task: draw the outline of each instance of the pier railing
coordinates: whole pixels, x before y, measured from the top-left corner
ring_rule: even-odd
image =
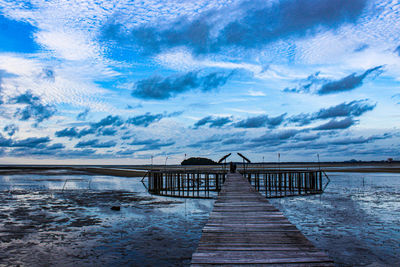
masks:
[[[247,171],[242,175],[247,178],[250,184],[257,190],[262,193],[268,198],[272,198],[290,196],[317,194],[322,194],[326,183],[325,178],[326,176],[322,170],[245,170]]]
[[[212,192],[219,192],[225,180],[227,172],[223,170],[167,170],[161,171],[149,171],[148,175],[148,191],[153,194],[165,196],[200,198],[212,198],[217,195]]]
[[[147,173],[148,185],[148,191],[152,194],[164,196],[198,198],[214,198],[221,189],[226,177],[227,170],[219,170],[215,169],[211,170],[200,169],[170,170],[152,170]],[[268,198],[275,198],[279,197],[318,194],[322,194],[329,179],[322,170],[302,170],[288,169],[284,170],[270,169],[248,169],[239,171],[249,182],[254,188],[263,194]],[[324,178],[328,179],[326,182]]]

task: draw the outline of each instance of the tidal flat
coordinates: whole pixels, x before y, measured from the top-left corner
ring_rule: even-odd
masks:
[[[213,207],[214,199],[184,199],[150,195],[141,181],[141,177],[121,177],[87,173],[83,170],[60,169],[52,170],[16,170],[3,171],[0,176],[0,266],[111,266],[188,266],[192,255],[201,236],[201,231]],[[291,197],[269,200],[278,208],[319,248],[327,252],[338,266],[400,266],[400,173],[385,173],[329,172],[331,181],[322,195]],[[121,207],[119,211],[111,210],[113,206]]]
[[[63,175],[16,174],[0,176],[0,266],[7,266],[175,266],[187,266],[190,262],[191,256],[201,235],[201,231],[215,200],[179,199],[149,195],[139,178],[127,178],[96,175],[69,174]],[[120,206],[119,212],[110,209],[114,206]]]

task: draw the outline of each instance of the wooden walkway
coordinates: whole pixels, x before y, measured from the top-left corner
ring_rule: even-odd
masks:
[[[244,179],[241,174],[229,174],[225,182],[203,231],[197,250],[193,253],[191,262],[192,266],[224,265],[229,266],[247,265],[292,266],[334,266],[332,260],[324,253],[315,248],[311,242],[273,206]]]

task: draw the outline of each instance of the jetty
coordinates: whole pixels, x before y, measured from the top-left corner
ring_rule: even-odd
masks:
[[[148,181],[147,188],[150,194],[165,196],[195,198],[215,198],[217,194],[222,188],[228,173],[227,169],[216,168],[206,169],[197,169],[193,168],[185,169],[174,169],[149,170],[146,174]],[[256,190],[264,194],[266,198],[274,198],[304,195],[321,194],[329,181],[329,179],[323,170],[285,169],[243,168],[238,170]]]
[[[237,173],[230,173],[223,177],[224,181],[207,223],[203,229],[202,236],[196,251],[192,255],[191,266],[206,266],[217,265],[221,266],[244,265],[315,266],[334,266],[332,260],[323,252],[314,247],[312,243],[277,209],[249,183],[248,179]],[[161,181],[160,175],[156,175],[157,185]],[[168,182],[168,186],[173,186],[174,180]],[[320,185],[314,187],[320,189]],[[317,175],[315,181],[319,180]],[[309,186],[314,185],[310,182]]]

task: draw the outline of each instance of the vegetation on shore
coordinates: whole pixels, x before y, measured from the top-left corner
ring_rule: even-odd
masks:
[[[181,165],[214,165],[218,164],[216,162],[212,160],[207,158],[197,157],[193,157],[186,159],[181,162]]]

